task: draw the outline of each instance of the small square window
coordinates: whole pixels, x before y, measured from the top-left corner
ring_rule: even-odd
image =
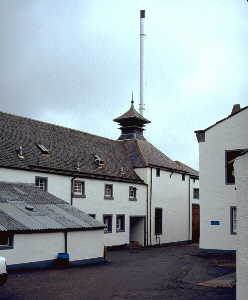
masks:
[[[89,216],[95,219],[96,219],[96,214],[88,214]]]
[[[103,215],[103,222],[105,225],[106,226],[104,230],[104,233],[112,233],[112,215]]]
[[[185,181],[185,174],[182,174],[182,181]]]
[[[0,232],[0,249],[13,248],[13,235],[7,232]]]
[[[133,186],[130,186],[129,189],[129,200],[137,200],[136,195],[137,192],[137,188]]]
[[[160,168],[156,168],[156,177],[160,177]]]
[[[193,198],[195,199],[199,199],[199,188],[194,188],[193,191]]]
[[[48,182],[48,178],[46,177],[40,177],[36,176],[35,179],[35,185],[40,189],[44,191],[47,191]]]
[[[125,232],[125,215],[117,215],[116,218],[116,232]]]
[[[231,234],[237,234],[237,208],[233,206],[231,207],[230,208],[230,222],[231,230]]]
[[[111,184],[105,184],[104,199],[113,199],[113,185]]]
[[[78,197],[82,198],[85,197],[85,183],[82,181],[74,181],[73,184],[73,197],[76,197],[74,198]]]

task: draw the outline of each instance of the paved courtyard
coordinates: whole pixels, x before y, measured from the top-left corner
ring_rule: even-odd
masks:
[[[233,269],[217,266],[221,264],[232,263],[235,257],[225,256],[198,256],[199,252],[196,246],[192,245],[176,246],[135,250],[121,250],[108,252],[108,257],[111,263],[96,266],[75,267],[64,270],[41,270],[12,272],[6,285],[0,288],[0,299],[75,299],[96,300],[100,299],[105,300],[109,299],[120,300],[128,299],[132,300],[153,299],[151,300],[175,299],[180,300],[195,299],[224,300],[235,299],[235,289],[231,288],[212,288],[195,285],[196,284],[233,271]]]

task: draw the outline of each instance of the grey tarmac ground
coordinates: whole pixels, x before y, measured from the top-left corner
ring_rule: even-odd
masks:
[[[199,249],[194,245],[185,245],[183,246],[176,246],[155,248],[109,251],[108,258],[111,262],[108,264],[79,267],[74,267],[62,270],[54,270],[56,269],[10,272],[7,284],[0,288],[0,299],[68,299],[107,300],[111,299],[116,300],[122,300],[126,299],[135,300],[149,299],[156,300],[170,299],[185,300],[191,299],[228,300],[235,299],[235,288],[212,288],[195,285],[196,284],[234,271],[233,269],[217,266],[222,264],[226,265],[231,264],[235,261],[235,257],[230,255],[204,256],[199,255]]]

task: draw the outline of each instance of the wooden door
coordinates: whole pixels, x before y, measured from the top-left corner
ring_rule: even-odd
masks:
[[[192,241],[196,243],[200,242],[199,241],[200,233],[200,206],[197,204],[192,204]]]

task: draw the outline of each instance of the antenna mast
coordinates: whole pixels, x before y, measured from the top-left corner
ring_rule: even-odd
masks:
[[[143,115],[144,109],[143,90],[143,74],[144,68],[143,64],[144,58],[144,37],[145,39],[144,28],[145,10],[140,10],[140,98],[139,111],[141,115]]]

